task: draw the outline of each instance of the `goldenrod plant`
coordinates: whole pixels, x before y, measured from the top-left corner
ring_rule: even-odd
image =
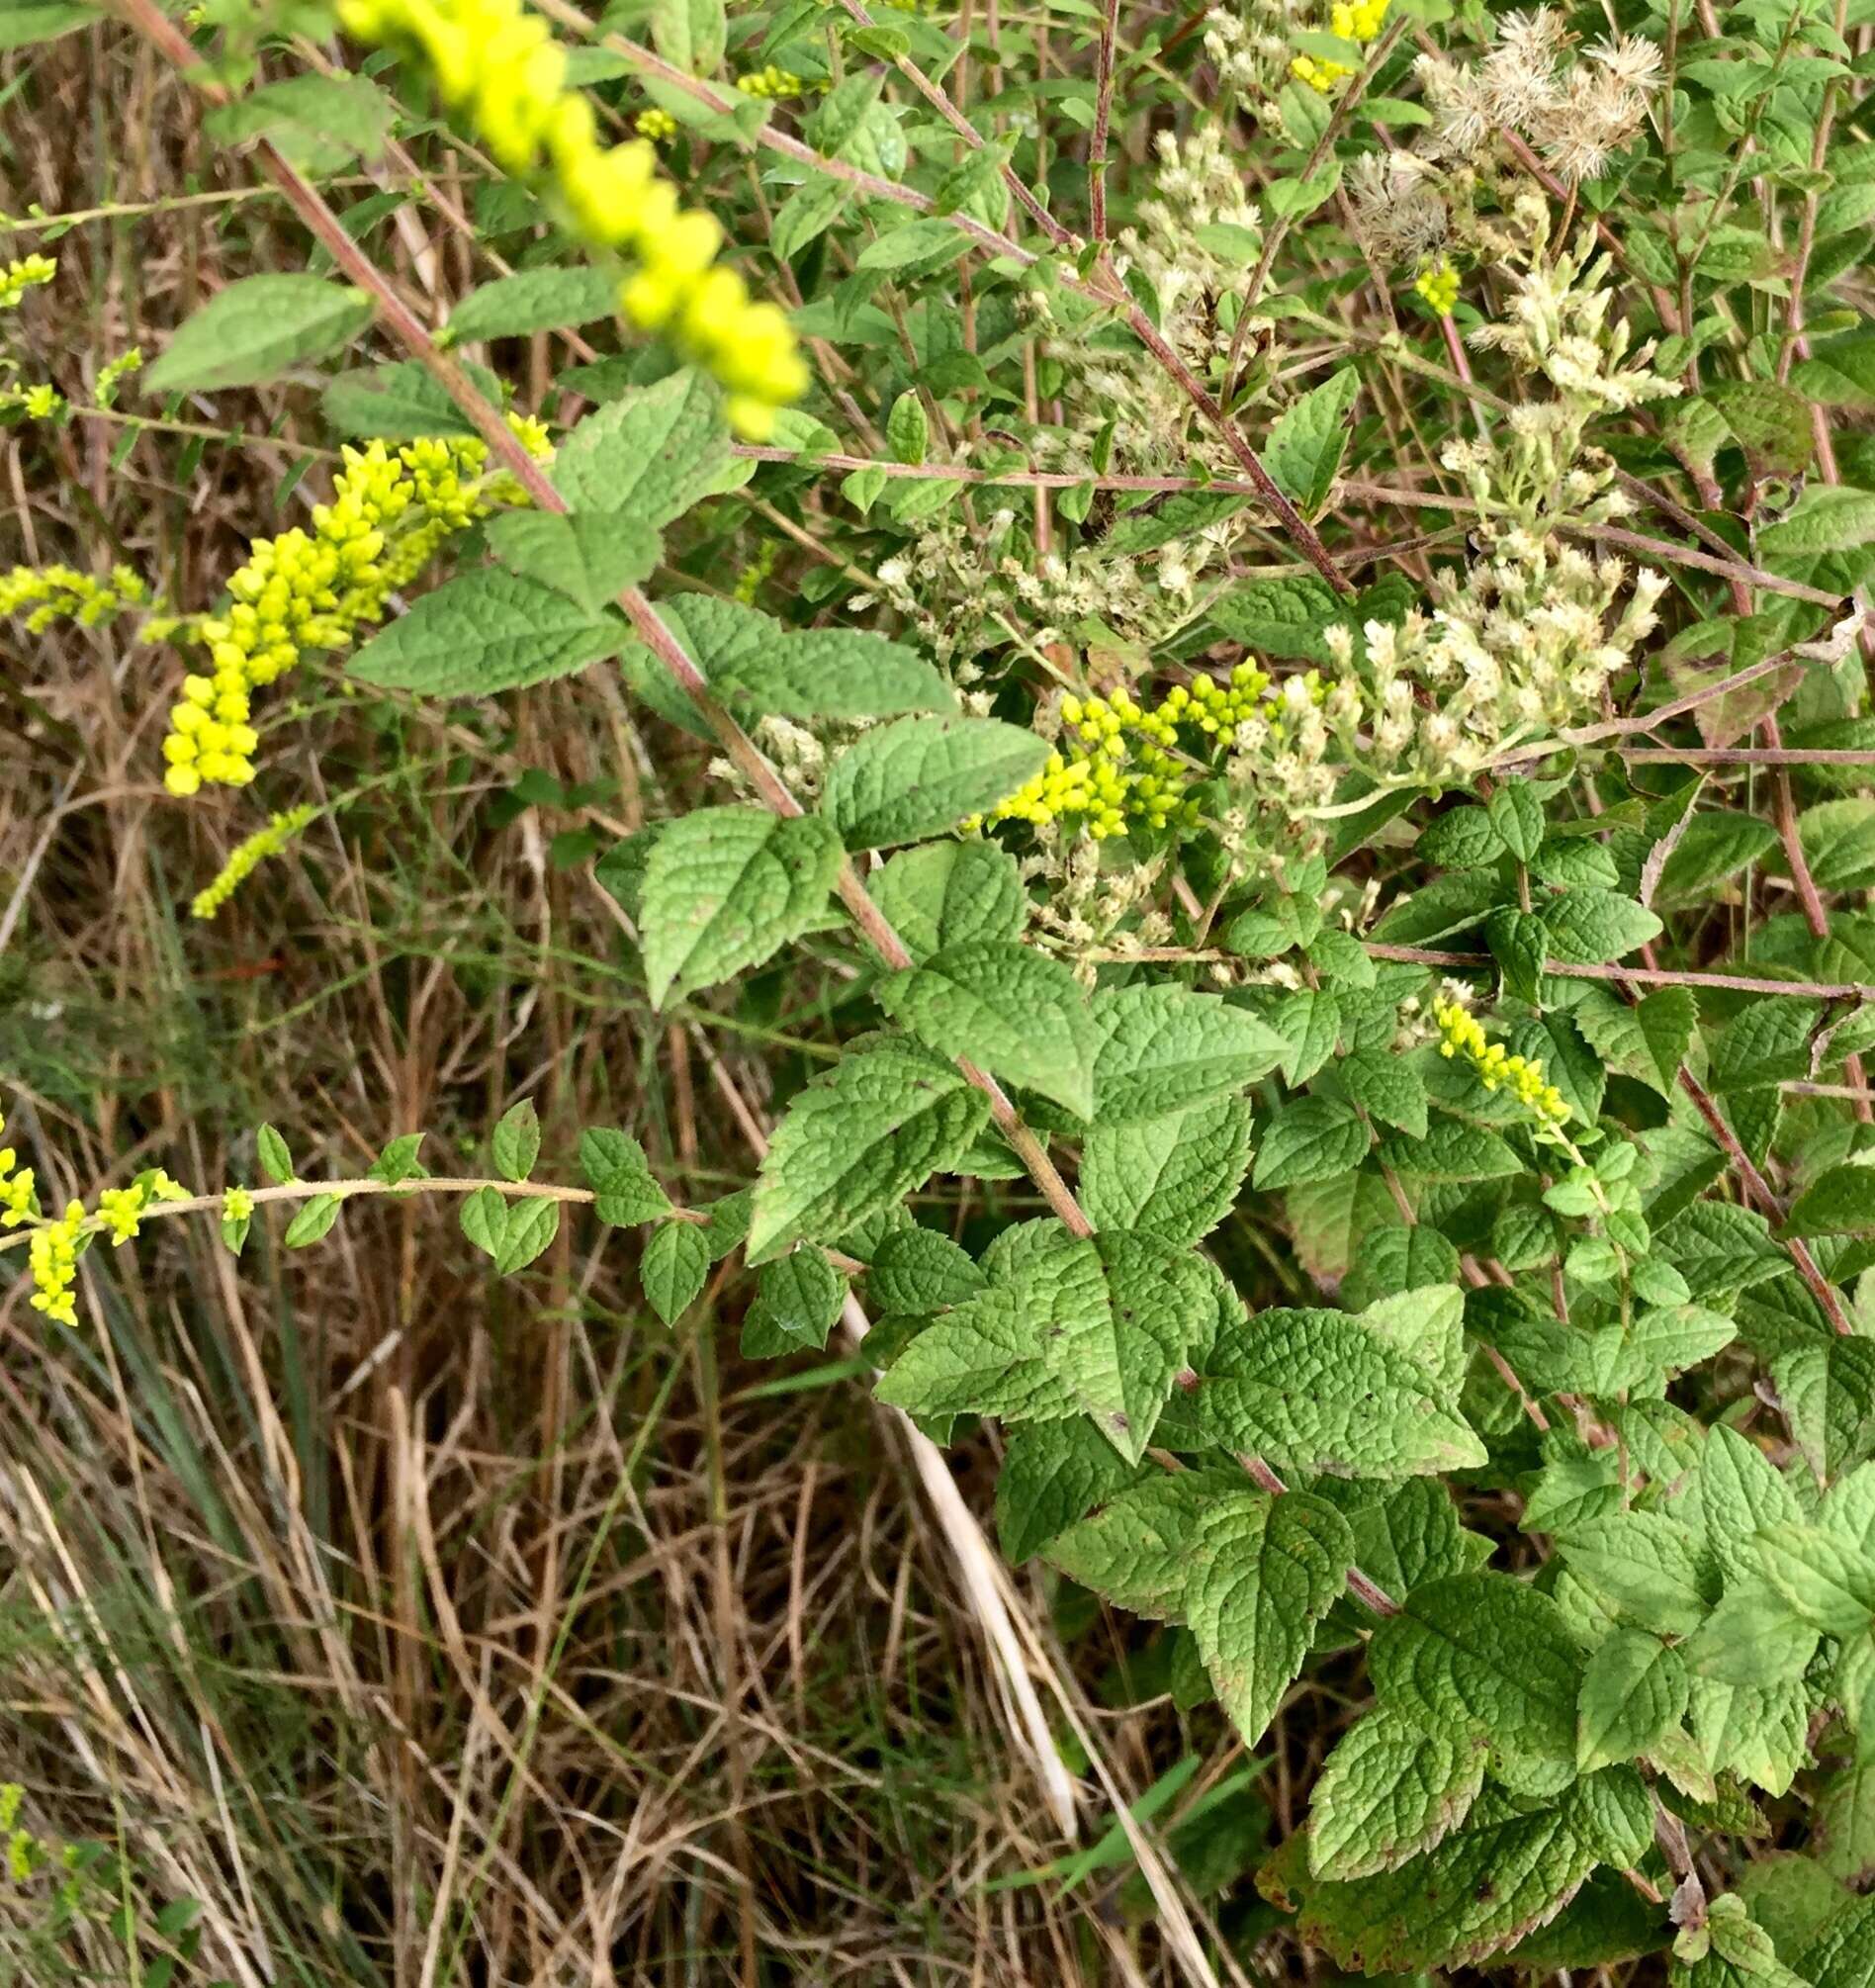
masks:
[[[0,1599],[51,1624],[13,1716],[35,1764],[0,1790],[11,1886],[55,1915],[23,1979],[408,1981],[1554,1978],[1619,1988],[1869,1988],[1875,1968],[1875,15],[1863,2],[1523,8],[1477,0],[994,9],[740,0],[291,0],[92,14],[77,0],[0,23],[17,93],[49,120],[64,84],[33,40],[83,24],[126,76],[172,71],[176,142],[131,149],[68,213],[6,218],[0,396],[23,533],[0,580],[22,824],[0,828],[0,993],[9,1120],[0,1196],[9,1377],[44,1359],[47,1427],[113,1444],[97,1517],[0,1469],[0,1520],[46,1557]],[[850,1957],[847,1892],[923,1872],[923,1780],[898,1782],[872,1727],[794,1747],[826,1612],[806,1491],[729,1524],[723,1416],[754,1404],[793,1430],[884,1413],[947,1530],[1047,1821],[946,1844],[910,1961]],[[685,1482],[706,1488],[712,1626],[665,1639],[626,1619],[661,1503]],[[856,1859],[766,1815],[781,1761],[863,1761],[830,1814],[894,1786],[892,1849]],[[328,1663],[366,1747],[321,1703],[230,1799],[223,1700]],[[851,1530],[929,1738],[973,1729],[916,1644],[946,1601],[895,1592],[870,1505]],[[97,1533],[192,1566],[134,1583],[134,1645],[168,1681],[148,1694],[76,1568]],[[236,1377],[241,1495],[166,1528],[145,1477],[208,1484],[207,1395]],[[657,1747],[613,1730],[612,1683],[643,1649],[672,1650]],[[478,1466],[479,1413],[526,1425],[515,1483],[434,1519]],[[734,1905],[611,1895],[654,1846]],[[737,1583],[786,1534],[776,1620],[734,1631]],[[58,892],[147,890],[106,937],[57,925]],[[58,1811],[68,1721],[117,1808]],[[271,1839],[273,1793],[307,1777],[330,1828]],[[109,1914],[60,1848],[112,1836]],[[418,1734],[439,1693],[470,1736],[445,1768]],[[720,1812],[685,1820],[689,1777],[728,1748]],[[142,1919],[220,1884],[199,1941]],[[657,1416],[681,1382],[701,1436],[662,1447]],[[471,1562],[492,1597],[471,1633],[448,1591]],[[214,1816],[210,1850],[162,1860],[182,1814]],[[188,1775],[147,1755],[164,1715],[187,1733]],[[144,998],[162,1027],[139,1046],[116,1013]]]

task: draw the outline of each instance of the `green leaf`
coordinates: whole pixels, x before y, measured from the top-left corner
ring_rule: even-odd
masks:
[[[617,652],[626,637],[623,623],[610,615],[594,616],[556,589],[499,568],[486,567],[467,572],[422,596],[363,646],[350,661],[347,674],[364,682],[436,696],[490,695],[565,676]]]
[[[1430,1732],[1506,1746],[1522,1757],[1573,1765],[1576,1749],[1576,1711],[1582,1662],[1562,1611],[1550,1596],[1505,1575],[1477,1572],[1423,1583],[1405,1598],[1400,1613],[1382,1622],[1369,1643],[1369,1672],[1383,1708]]]
[[[1357,1167],[1368,1151],[1371,1136],[1367,1126],[1350,1106],[1324,1098],[1303,1098],[1281,1109],[1264,1130],[1253,1176],[1253,1185],[1262,1191],[1298,1186],[1328,1179]]]
[[[1101,550],[1111,557],[1136,556],[1209,528],[1244,509],[1251,499],[1245,495],[1219,491],[1196,491],[1136,499],[1131,508],[1122,512],[1103,540]]]
[[[1323,1883],[1307,1878],[1305,1838],[1299,1835],[1259,1872],[1258,1886],[1273,1903],[1296,1911],[1295,1937],[1320,1948],[1340,1967],[1378,1975],[1476,1964],[1517,1942],[1561,1912],[1600,1858],[1598,1847],[1581,1824],[1575,1797],[1561,1806],[1526,1812],[1491,1790],[1475,1801],[1467,1822],[1426,1854],[1391,1870],[1347,1883]]]
[[[658,530],[721,487],[733,460],[719,393],[703,375],[686,368],[649,387],[634,389],[587,415],[560,447],[551,470],[552,482],[574,511],[619,512],[647,529]]]
[[[491,549],[503,566],[527,581],[556,589],[595,623],[622,590],[649,578],[663,553],[658,536],[635,522],[601,513],[561,514],[532,509],[517,509],[495,514],[483,527]]]
[[[1592,1519],[1575,1526],[1561,1543],[1567,1567],[1612,1608],[1639,1625],[1662,1635],[1689,1636],[1700,1627],[1711,1605],[1703,1591],[1694,1536],[1683,1521],[1659,1511],[1626,1511]]]
[[[1661,1734],[1680,1723],[1689,1703],[1690,1683],[1679,1652],[1641,1630],[1617,1629],[1591,1657],[1584,1672],[1578,1705],[1576,1765],[1582,1773],[1645,1755]]]
[[[368,1178],[391,1187],[411,1178],[423,1176],[424,1170],[417,1160],[417,1154],[425,1134],[419,1132],[399,1135],[388,1141],[368,1173]]]
[[[1844,1640],[1858,1635],[1875,1619],[1875,1562],[1864,1548],[1841,1537],[1822,1525],[1784,1523],[1765,1528],[1754,1541],[1762,1574],[1798,1616],[1826,1634]]]
[[[1209,1505],[1255,1495],[1239,1473],[1219,1470],[1194,1470],[1169,1474],[1152,1474],[1120,1493],[1105,1500],[1085,1518],[1064,1530],[1048,1548],[1048,1560],[1071,1578],[1132,1613],[1157,1619],[1177,1619],[1183,1612],[1185,1587],[1199,1522]]]
[[[835,1066],[792,1099],[761,1164],[748,1242],[750,1258],[758,1263],[801,1236],[834,1241],[879,1210],[896,1207],[934,1172],[951,1167],[988,1124],[990,1102],[949,1064],[911,1044],[888,1040],[847,1050]]]
[[[1666,1096],[1674,1094],[1678,1072],[1699,1022],[1696,1000],[1690,989],[1671,987],[1657,990],[1631,1007],[1598,989],[1594,998],[1571,1009],[1571,1018],[1593,1048],[1614,1068]]]
[[[517,1183],[527,1181],[538,1156],[541,1140],[538,1118],[532,1100],[523,1099],[502,1116],[491,1136],[491,1153],[496,1170],[507,1180]]]
[[[970,242],[945,217],[927,217],[888,223],[886,229],[864,245],[857,258],[856,267],[863,270],[895,271],[929,259],[948,261],[963,253]]]
[[[1116,1227],[1152,1233],[1171,1243],[1196,1242],[1229,1212],[1248,1166],[1251,1148],[1252,1110],[1243,1099],[1225,1098],[1179,1114],[1116,1127],[1096,1126],[1083,1141],[1079,1186],[1083,1207],[1097,1229]]]
[[[333,1225],[339,1210],[340,1196],[322,1193],[313,1196],[303,1205],[292,1220],[283,1238],[285,1247],[292,1249],[308,1247],[323,1238]]]
[[[1341,1593],[1354,1558],[1354,1542],[1345,1519],[1329,1504],[1298,1491],[1278,1497],[1241,1492],[1209,1503],[1198,1518],[1182,1605],[1219,1699],[1247,1746],[1256,1746],[1274,1719],[1289,1686],[1301,1670],[1315,1628]]]
[[[1346,449],[1349,433],[1347,418],[1361,388],[1359,378],[1353,368],[1343,368],[1293,404],[1270,429],[1262,451],[1263,462],[1273,481],[1306,517],[1313,518],[1328,500]]]
[[[1727,810],[1710,810],[1694,814],[1683,825],[1679,838],[1660,870],[1657,892],[1668,902],[1694,897],[1755,861],[1779,845],[1775,827],[1755,817]]]
[[[1546,824],[1541,800],[1529,784],[1521,779],[1502,780],[1493,788],[1487,803],[1488,820],[1507,851],[1521,862],[1527,863],[1533,859],[1542,846],[1546,831]]]
[[[847,1282],[818,1247],[803,1245],[761,1267],[758,1281],[758,1301],[763,1324],[792,1341],[817,1349],[824,1347],[845,1302]]]
[[[318,177],[337,172],[356,159],[379,160],[396,120],[396,107],[375,82],[360,76],[304,74],[266,85],[206,113],[203,124],[220,144],[233,146],[264,134],[291,164]]]
[[[1807,467],[1815,445],[1809,405],[1796,391],[1767,380],[1720,381],[1706,390],[1705,398],[1716,406],[1743,452],[1754,477],[1793,476]]]
[[[673,1324],[702,1292],[710,1262],[709,1248],[700,1224],[671,1220],[657,1228],[644,1250],[639,1267],[644,1294],[666,1325]]]
[[[652,37],[659,53],[677,68],[700,77],[713,73],[723,62],[727,40],[727,24],[723,0],[652,0],[650,15]]]
[[[894,1313],[930,1313],[965,1302],[986,1288],[986,1279],[979,1267],[957,1243],[932,1229],[915,1225],[885,1235],[874,1253],[868,1271],[868,1299],[879,1311]]]
[[[1798,1236],[1843,1233],[1863,1233],[1875,1229],[1875,1165],[1849,1161],[1829,1168],[1805,1190],[1791,1209],[1787,1226],[1788,1233]]]
[[[890,848],[948,831],[965,816],[986,812],[1040,770],[1048,756],[1048,745],[1033,733],[995,720],[946,716],[906,717],[863,734],[832,764],[820,805],[848,849]]]
[[[1791,385],[1801,394],[1826,407],[1852,408],[1859,412],[1875,411],[1875,330],[1860,329],[1815,344],[1810,357],[1799,362],[1791,371]]]
[[[1048,1558],[1075,1579],[1140,1612],[1189,1621],[1216,1692],[1247,1743],[1260,1740],[1308,1652],[1313,1629],[1340,1593],[1353,1558],[1353,1540],[1343,1517],[1323,1501],[1296,1492],[1278,1498],[1205,1473],[1199,1484],[1150,1482],[1116,1493],[1095,1516],[1070,1526],[1048,1548]]]
[[[1181,1390],[1183,1410],[1207,1439],[1235,1451],[1262,1454],[1279,1469],[1358,1478],[1392,1479],[1480,1466],[1486,1460],[1483,1446],[1446,1399],[1447,1391],[1432,1374],[1360,1319],[1337,1311],[1274,1310],[1221,1326],[1193,1383]]]
[[[925,462],[929,446],[929,419],[917,392],[907,390],[894,400],[887,423],[886,436],[894,458],[899,463],[917,466]]]
[[[1405,1176],[1439,1182],[1466,1183],[1510,1177],[1522,1171],[1521,1163],[1507,1141],[1486,1130],[1443,1118],[1432,1125],[1424,1138],[1390,1137],[1381,1147],[1381,1163]]]
[[[1754,1534],[1767,1527],[1802,1522],[1803,1513],[1789,1485],[1755,1444],[1738,1430],[1722,1422],[1712,1428],[1705,1442],[1695,1488],[1707,1548],[1729,1581],[1757,1574],[1758,1560],[1751,1543]]]
[[[1346,1057],[1339,1068],[1355,1103],[1377,1122],[1395,1127],[1415,1138],[1424,1138],[1427,1132],[1427,1097],[1425,1083],[1413,1065],[1399,1057],[1375,1051],[1364,1051]]]
[[[592,1128],[582,1131],[580,1144],[580,1169],[595,1195],[595,1214],[610,1226],[633,1226],[670,1215],[670,1203],[653,1173],[642,1145],[635,1137],[612,1129]]]
[[[1542,905],[1540,914],[1550,934],[1550,956],[1566,964],[1606,963],[1618,959],[1658,936],[1663,927],[1658,917],[1643,906],[1616,893],[1592,889],[1574,889]]]
[[[1788,514],[1760,529],[1756,543],[1765,557],[1784,560],[1836,552],[1855,552],[1875,541],[1875,494],[1845,486],[1810,485]]]
[[[361,334],[371,322],[374,307],[363,291],[306,274],[248,276],[225,287],[176,330],[163,353],[141,376],[144,393],[154,395],[253,385],[275,378],[293,366],[332,356]]]
[[[413,360],[374,365],[339,374],[326,385],[321,404],[326,422],[340,435],[357,438],[380,437],[397,442],[434,436],[463,438],[477,431],[428,372]],[[503,396],[499,382],[483,368],[466,364],[463,369],[485,397],[498,404]]]
[[[1875,799],[1860,795],[1829,802],[1807,809],[1798,821],[1801,844],[1815,881],[1821,890],[1833,891],[1864,890],[1875,884]]]
[[[917,1414],[997,1413],[1011,1420],[1056,1418],[1083,1408],[1123,1458],[1134,1464],[1142,1457],[1190,1343],[1216,1314],[1208,1274],[1200,1260],[1148,1237],[1107,1232],[1045,1250],[1026,1263],[1018,1275],[943,1314],[915,1338],[878,1387],[879,1399]]]
[[[969,1059],[999,1077],[1051,1098],[1084,1119],[1094,1112],[1094,1063],[1099,1038],[1083,989],[1065,964],[1012,941],[987,940],[945,949],[919,966],[883,978],[874,990],[881,1006],[928,1045],[949,1056]]]
[[[843,858],[839,843],[825,822],[812,816],[783,820],[755,805],[700,808],[667,823],[652,850],[645,871],[640,919],[649,993],[658,1008],[760,963],[821,919]]]
[[[758,716],[852,719],[896,716],[907,712],[954,710],[955,696],[936,669],[910,649],[874,633],[848,628],[790,630],[770,616],[733,600],[692,593],[661,605],[661,614],[720,696]]]
[[[1096,1119],[1105,1127],[1173,1114],[1235,1093],[1276,1067],[1285,1052],[1285,1042],[1263,1021],[1213,995],[1205,995],[1180,987],[1143,985],[1096,993],[1092,1006],[1103,1037],[1096,1063]]]
[[[1263,655],[1325,665],[1333,661],[1324,632],[1345,621],[1341,598],[1322,581],[1310,574],[1237,583],[1208,605],[1206,620],[1225,636]]]
[[[1026,1423],[1010,1432],[996,1489],[996,1520],[999,1541],[1005,1558],[1018,1565],[1039,1553],[1097,1504],[1106,1502],[1130,1482],[1135,1472],[1085,1415],[1056,1421]]]
[[[1027,922],[1027,900],[1016,859],[990,841],[940,842],[897,854],[867,878],[868,891],[915,959],[927,959],[941,949],[979,940],[1016,940]]]
[[[297,1178],[290,1151],[282,1135],[270,1125],[261,1125],[256,1135],[257,1163],[271,1181],[280,1185],[290,1184]]]
[[[99,11],[88,5],[68,4],[66,0],[0,0],[0,53],[49,41],[100,19]]]
[[[518,1268],[531,1258],[521,1253],[532,1238],[526,1226],[516,1228],[513,1254],[520,1260],[508,1264],[510,1224],[524,1212],[543,1208],[557,1216],[557,1205],[550,1201],[510,1202],[497,1188],[486,1184],[463,1201],[458,1221],[465,1236],[494,1262],[498,1271],[508,1267]],[[552,1238],[552,1229],[540,1247]]]
[[[1482,1786],[1488,1753],[1486,1741],[1426,1731],[1386,1711],[1377,1710],[1360,1719],[1335,1747],[1312,1790],[1307,1834],[1309,1866],[1323,1880],[1346,1881],[1389,1870],[1433,1848],[1462,1823]]]
[[[577,326],[614,316],[619,307],[615,281],[605,271],[587,265],[567,268],[535,267],[480,285],[453,308],[445,326],[446,344],[524,336],[537,332]]]

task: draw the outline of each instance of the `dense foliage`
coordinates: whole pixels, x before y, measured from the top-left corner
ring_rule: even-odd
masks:
[[[21,630],[123,621],[165,658],[167,728],[140,770],[177,807],[239,806],[254,830],[193,907],[210,920],[310,826],[296,761],[329,749],[296,682],[338,681],[372,714],[337,807],[395,767],[412,699],[498,734],[508,693],[579,672],[619,679],[670,767],[709,768],[701,799],[613,844],[559,853],[616,906],[646,1002],[772,1013],[792,987],[833,1052],[817,1072],[776,1054],[774,1134],[752,1189],[682,1207],[624,1130],[545,1153],[530,1104],[499,1118],[487,1179],[425,1169],[416,1129],[386,1123],[369,1176],[302,1180],[280,1135],[259,1130],[256,1185],[134,1177],[61,1208],[7,1150],[0,1199],[45,1330],[85,1332],[79,1262],[160,1218],[213,1217],[234,1251],[283,1203],[288,1246],[320,1244],[358,1196],[457,1192],[466,1240],[520,1278],[575,1219],[634,1230],[647,1306],[671,1325],[736,1257],[745,1353],[799,1357],[857,1317],[882,1400],[944,1444],[998,1447],[1001,1542],[1136,1618],[1141,1667],[1197,1728],[1256,1752],[1299,1677],[1354,1705],[1285,1836],[1220,1805],[1191,1882],[1264,1902],[1237,1925],[1359,1972],[1670,1965],[1676,1978],[1864,1988],[1875,1976],[1875,790],[1866,584],[1875,568],[1875,188],[1869,0],[1629,1],[1565,12],[1426,1],[869,13],[857,0],[625,0],[595,20],[557,0],[344,0],[335,12],[208,0],[180,28],[135,0],[128,24],[196,80],[229,172],[271,175],[307,233],[304,272],[245,277],[97,381],[11,379],[7,418],[60,425],[141,408],[151,435],[266,382],[315,379],[336,464],[306,469],[310,513],[184,596],[99,546],[99,571],[21,566],[0,587]],[[398,146],[492,167],[451,223],[497,267],[429,330],[372,254],[383,204],[353,173]],[[56,253],[10,263],[0,308],[37,310]],[[80,6],[29,5],[17,41],[81,26]],[[1169,1951],[1210,1965],[1174,1893]]]

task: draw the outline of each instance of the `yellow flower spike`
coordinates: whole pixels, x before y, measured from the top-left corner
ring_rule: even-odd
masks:
[[[639,136],[655,143],[667,142],[675,137],[678,128],[675,118],[664,109],[652,107],[637,115],[634,128]]]
[[[1460,293],[1460,278],[1449,259],[1442,257],[1422,268],[1413,286],[1416,294],[1442,318],[1451,315]]]
[[[675,122],[660,109],[642,114],[637,138],[602,148],[590,105],[566,85],[566,56],[541,20],[516,0],[340,0],[340,21],[363,43],[407,42],[423,51],[445,100],[459,110],[508,171],[545,184],[588,245],[622,252],[635,266],[620,285],[621,308],[642,329],[662,331],[679,351],[711,372],[727,390],[727,417],[743,436],[758,440],[772,430],[776,410],[804,393],[809,377],[785,317],[774,305],[750,301],[745,289],[711,280],[723,233],[712,216],[682,210],[673,189],[658,176],[651,138],[674,136]],[[742,82],[751,95],[797,95],[802,79],[771,63]]]

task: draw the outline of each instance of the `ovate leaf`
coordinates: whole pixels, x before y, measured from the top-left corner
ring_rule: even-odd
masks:
[[[884,978],[876,990],[881,1005],[930,1047],[969,1060],[1007,1080],[1049,1097],[1083,1118],[1093,1116],[1094,1066],[1098,1035],[1083,989],[1067,966],[1033,949],[1009,941],[985,940],[945,949],[921,965]]]
[[[943,716],[907,717],[862,735],[833,763],[822,797],[822,811],[849,849],[890,848],[947,831],[968,815],[984,812],[1026,783],[1046,763],[1048,745],[1034,734],[995,720]]]
[[[1117,1227],[1149,1231],[1170,1242],[1195,1242],[1229,1211],[1249,1164],[1253,1112],[1245,1099],[1227,1098],[1181,1114],[1116,1127],[1095,1126],[1083,1143],[1079,1184],[1083,1206],[1097,1228]]]
[[[423,596],[361,648],[348,665],[350,675],[368,683],[440,696],[489,695],[568,675],[617,651],[626,637],[623,622],[608,614],[594,614],[555,588],[498,567],[471,570]]]
[[[1293,500],[1305,517],[1313,518],[1327,501],[1348,443],[1347,417],[1359,393],[1360,379],[1352,368],[1343,368],[1321,385],[1298,399],[1272,426],[1262,450],[1265,467],[1279,488]]]
[[[1576,1765],[1584,1772],[1644,1755],[1665,1730],[1678,1725],[1689,1703],[1690,1681],[1678,1651],[1640,1629],[1616,1629],[1591,1656],[1583,1675],[1578,1708]]]
[[[363,291],[311,275],[283,274],[247,277],[225,287],[178,328],[161,356],[141,375],[145,393],[160,394],[253,385],[274,378],[290,367],[330,356],[348,344],[370,324],[374,307]]]
[[[1430,1732],[1385,1711],[1373,1711],[1359,1721],[1334,1750],[1314,1787],[1309,1807],[1308,1850],[1310,1870],[1321,1879],[1344,1881],[1390,1869],[1433,1847],[1463,1821],[1482,1786],[1489,1747],[1482,1739]]]
[[[752,1262],[775,1253],[799,1236],[836,1239],[881,1209],[897,1206],[932,1174],[954,1164],[989,1121],[989,1100],[948,1063],[909,1043],[885,1041],[847,1050],[835,1067],[792,1099],[760,1167],[748,1242]]]
[[[667,824],[652,850],[644,879],[641,922],[649,992],[655,1005],[716,983],[768,958],[776,949],[808,929],[823,913],[843,856],[838,841],[826,823],[813,816],[784,820],[753,805],[697,809]]]
[[[1383,1622],[1369,1645],[1369,1671],[1383,1707],[1428,1731],[1505,1744],[1522,1756],[1573,1764],[1576,1751],[1576,1713],[1582,1662],[1562,1611],[1551,1597],[1508,1576],[1478,1572],[1424,1583],[1406,1597],[1400,1613]]]

